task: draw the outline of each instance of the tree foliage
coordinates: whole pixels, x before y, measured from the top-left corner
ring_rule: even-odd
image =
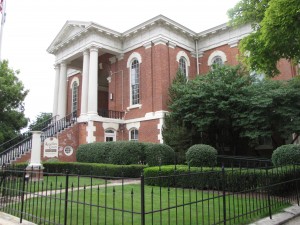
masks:
[[[14,137],[19,134],[21,129],[27,126],[28,120],[24,114],[24,104],[23,102],[28,92],[24,87],[22,82],[18,78],[19,71],[15,71],[9,67],[8,62],[4,60],[0,62],[0,144]]]
[[[29,130],[32,131],[37,131],[42,129],[47,126],[47,125],[51,123],[52,113],[41,112],[36,118],[34,122],[32,122],[29,126]]]
[[[258,72],[262,72],[271,77],[279,73],[277,66],[278,61],[283,58],[290,60],[296,63],[300,62],[300,0],[241,0],[235,7],[228,11],[229,16],[231,20],[230,23],[235,26],[246,24],[251,24],[254,32],[240,41],[240,48],[243,62],[248,65],[250,69]],[[250,51],[250,55],[246,53]]]
[[[172,98],[169,105],[170,113],[167,118],[167,125],[171,123],[171,126],[165,126],[163,134],[165,138],[167,132],[172,137],[167,143],[189,137],[190,144],[202,143],[212,145],[221,151],[229,147],[234,153],[239,145],[246,142],[250,145],[256,145],[260,137],[273,137],[280,140],[275,144],[280,145],[293,133],[300,133],[300,95],[299,91],[300,85],[300,80],[296,78],[289,81],[277,81],[266,79],[261,81],[252,76],[240,67],[222,66],[216,67],[206,75],[200,76],[183,84],[173,83],[170,91],[176,90],[176,94],[170,93],[171,96],[177,96]],[[176,132],[171,129],[175,126],[179,126],[187,135],[180,137],[176,137]]]

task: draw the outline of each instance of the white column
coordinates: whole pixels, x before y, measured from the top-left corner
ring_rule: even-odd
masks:
[[[87,111],[88,97],[89,77],[89,62],[90,64],[89,55],[89,51],[87,50],[83,52],[83,61],[82,84],[81,101],[81,115],[86,115]]]
[[[52,115],[53,117],[57,115],[58,111],[57,112],[58,108],[58,99],[59,83],[59,77],[60,69],[59,65],[55,65],[55,69],[56,73],[55,80],[54,97],[53,102],[53,111]]]
[[[90,53],[89,72],[89,79],[88,98],[88,110],[87,114],[90,115],[98,115],[97,109],[98,101],[98,49],[95,47],[91,47],[90,49]]]
[[[32,131],[32,147],[31,152],[30,165],[29,163],[28,167],[37,168],[41,166],[41,133],[43,132],[39,131]]]
[[[62,62],[60,65],[60,75],[58,98],[58,112],[59,118],[62,118],[66,116],[66,111],[67,105],[66,107],[67,101],[67,67],[66,63]]]

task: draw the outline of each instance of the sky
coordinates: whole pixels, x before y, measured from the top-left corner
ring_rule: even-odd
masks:
[[[9,61],[10,68],[21,71],[18,77],[23,83],[25,87],[29,92],[25,100],[25,116],[30,118],[31,122],[35,120],[36,116],[42,112],[52,112],[55,73],[54,68],[55,57],[46,51],[67,20],[92,21],[101,25],[119,32],[123,32],[152,18],[161,14],[171,19],[196,32],[200,32],[213,27],[224,23],[228,21],[227,10],[233,7],[239,0],[186,0],[182,1],[170,0],[115,0],[111,1],[95,0],[25,0],[6,0],[6,21],[3,28],[2,46],[1,59],[5,59]]]

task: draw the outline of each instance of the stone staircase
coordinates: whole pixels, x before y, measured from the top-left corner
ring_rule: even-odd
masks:
[[[32,143],[32,132],[26,132],[0,145],[0,149],[4,149],[4,151],[0,152],[0,167],[10,164],[15,160],[21,157],[31,151]],[[53,118],[35,126],[35,130],[39,130],[43,132],[41,138],[42,143],[47,137],[52,137],[58,133],[71,126],[77,122],[77,117],[76,111],[72,113],[61,119],[57,120]]]

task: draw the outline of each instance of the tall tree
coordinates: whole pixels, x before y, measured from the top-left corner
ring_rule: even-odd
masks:
[[[19,71],[15,71],[8,66],[8,61],[0,61],[0,144],[14,137],[19,134],[21,129],[27,126],[28,120],[24,114],[24,104],[23,102],[29,90],[25,90],[22,82],[18,78]]]
[[[296,63],[300,63],[300,0],[241,0],[236,6],[228,11],[228,14],[230,18],[230,23],[235,26],[246,24],[251,24],[254,31],[253,33],[241,40],[240,46],[242,61],[252,70],[265,73],[268,76],[272,77],[278,74],[277,63],[280,59],[284,58]]]
[[[36,118],[35,121],[30,124],[28,128],[29,128],[30,131],[35,131],[40,130],[44,128],[51,123],[52,113],[41,112]]]
[[[192,133],[191,143],[194,144],[198,142],[209,144],[214,146],[221,152],[229,148],[235,153],[238,147],[247,142],[249,146],[255,146],[260,138],[269,137],[273,137],[276,146],[283,144],[294,133],[300,133],[300,79],[295,78],[289,81],[277,81],[266,79],[261,81],[249,75],[249,73],[240,67],[223,66],[216,67],[206,75],[198,76],[184,84],[177,86],[175,98],[173,98],[169,105],[170,113],[168,118],[172,118],[173,124],[182,126]],[[168,132],[172,132],[171,128]]]

